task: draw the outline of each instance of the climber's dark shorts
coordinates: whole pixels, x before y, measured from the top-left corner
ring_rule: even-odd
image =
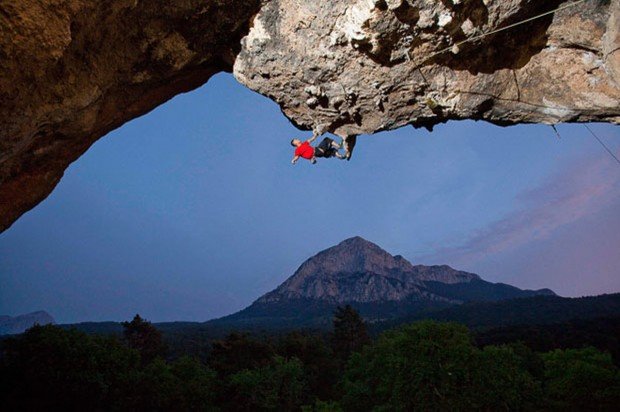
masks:
[[[316,146],[315,151],[315,157],[319,157],[328,158],[335,156],[336,150],[332,145],[333,139],[327,137],[322,140],[320,144]]]

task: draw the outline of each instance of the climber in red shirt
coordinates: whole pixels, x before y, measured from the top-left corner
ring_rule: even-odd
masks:
[[[312,164],[316,164],[316,157],[322,157],[326,158],[335,157],[342,159],[346,157],[339,153],[341,146],[332,139],[328,137],[324,138],[317,147],[310,146],[312,142],[317,139],[318,135],[314,133],[312,138],[304,142],[298,139],[291,140],[291,145],[296,147],[293,159],[292,160],[292,164],[296,164],[300,157],[310,160]]]

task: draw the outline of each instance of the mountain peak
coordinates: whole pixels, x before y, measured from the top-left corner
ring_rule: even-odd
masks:
[[[376,244],[365,239],[359,236],[355,236],[345,240],[341,242],[335,246],[329,248],[320,253],[339,253],[344,250],[351,252],[369,254],[380,254],[391,255]]]
[[[545,290],[533,291],[520,289],[513,286],[485,281],[476,274],[457,270],[447,265],[425,266],[412,264],[400,255],[394,256],[375,244],[359,236],[354,236],[320,252],[303,263],[294,274],[274,290],[262,296],[251,305],[241,311],[221,319],[227,322],[280,322],[287,323],[296,318],[310,318],[320,321],[331,318],[333,310],[337,305],[351,304],[364,310],[365,316],[375,320],[411,314],[430,309],[475,301],[493,301],[539,295],[553,295],[553,291]]]
[[[384,291],[388,289],[391,291],[398,290],[397,296],[404,296],[416,292],[419,284],[415,279],[414,268],[407,260],[401,257],[395,257],[377,245],[359,236],[355,236],[323,251],[305,261],[293,275],[275,290],[262,297],[259,301],[268,301],[286,298],[304,297],[339,301],[348,300],[365,301],[371,299],[379,299],[385,295]],[[394,293],[388,293],[394,301],[399,299]],[[359,282],[361,278],[365,279],[363,284]]]
[[[360,236],[354,236],[352,237],[344,240],[337,245],[337,246],[342,245],[364,245],[375,246],[379,247],[377,245],[367,240]]]
[[[335,303],[362,302],[395,302],[404,300],[446,302],[454,303],[469,300],[474,297],[482,299],[500,297],[511,297],[534,294],[545,294],[545,291],[524,291],[508,285],[494,284],[484,281],[477,274],[456,270],[447,265],[428,266],[412,264],[400,255],[394,256],[375,244],[359,236],[355,236],[320,252],[303,263],[294,274],[277,288],[258,299],[256,303],[261,304],[300,299],[310,299]]]
[[[359,236],[356,236],[345,240],[336,245],[325,250],[312,257],[302,264],[293,277],[303,277],[310,274],[332,275],[355,274],[353,273],[368,272],[386,275],[390,272],[396,269],[403,271],[408,271],[413,267],[410,263],[404,259],[398,259],[377,245]]]

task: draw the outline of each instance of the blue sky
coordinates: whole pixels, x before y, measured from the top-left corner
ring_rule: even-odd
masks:
[[[430,132],[409,127],[359,139],[352,161],[322,160],[314,166],[302,161],[292,167],[290,138],[311,136],[292,127],[273,102],[237,84],[231,75],[219,74],[199,90],[180,96],[104,137],[68,169],[54,193],[0,236],[0,314],[12,315],[43,309],[51,313],[60,323],[93,320],[125,320],[138,313],[154,321],[205,320],[241,309],[291,275],[307,257],[348,237],[360,235],[415,263],[444,264],[477,273],[489,281],[509,283],[522,288],[548,287],[567,297],[620,291],[620,169],[581,125],[560,125],[561,141],[547,125],[531,125],[503,128],[480,122],[451,122]],[[591,126],[615,153],[620,153],[620,130],[616,126],[597,124]]]

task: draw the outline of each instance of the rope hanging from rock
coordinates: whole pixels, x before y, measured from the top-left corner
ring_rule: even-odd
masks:
[[[591,129],[588,125],[584,124],[584,126],[590,133],[599,143],[610,155],[620,166],[620,161],[618,158],[608,147]]]
[[[453,45],[440,50],[432,54],[426,58],[416,66],[416,70],[424,64],[435,57],[448,51],[458,50],[459,46],[503,31],[508,30],[532,21],[557,12],[577,5],[588,0],[578,0],[571,3],[566,4],[557,8],[509,25],[501,28],[477,35],[455,43]],[[411,55],[407,51],[407,57],[411,60]]]
[[[424,78],[424,75],[420,69],[422,65],[437,56],[446,52],[456,50],[458,53],[458,48],[462,45],[503,31],[511,29],[546,16],[569,8],[585,2],[586,0],[577,0],[554,9],[523,20],[498,29],[467,38],[467,39],[454,43],[453,45],[440,50],[430,55],[415,67]],[[620,160],[588,126],[584,124],[584,126],[598,142],[610,155],[620,166]],[[555,125],[551,125],[558,138],[562,138]],[[406,56],[411,60],[412,60],[408,51]],[[554,108],[552,107],[544,106],[547,108]],[[435,103],[433,102],[429,106]]]
[[[585,124],[583,125],[589,132],[598,142],[610,155],[620,166],[620,160],[611,150],[592,130],[590,130],[592,129]],[[555,125],[551,125],[551,126],[558,138],[559,139],[561,139],[561,136]]]
[[[554,9],[506,26],[468,38],[436,52],[424,59],[415,67],[425,81],[427,81],[421,68],[426,62],[443,53],[453,50],[466,43],[497,33],[508,30],[557,12],[577,5],[583,3],[588,0],[577,0],[575,1],[561,6]],[[571,110],[573,109],[562,107],[555,107],[540,105],[534,105],[542,108],[559,109],[567,109]],[[470,91],[456,90],[455,93],[473,93]],[[513,101],[518,101],[524,104],[531,104],[527,102],[521,102],[520,99]],[[408,51],[407,56],[410,61],[412,60]],[[555,131],[559,138],[559,135],[555,129]],[[492,97],[499,98],[497,95]],[[509,101],[514,99],[505,99]],[[579,109],[580,111],[584,111],[584,109]]]

